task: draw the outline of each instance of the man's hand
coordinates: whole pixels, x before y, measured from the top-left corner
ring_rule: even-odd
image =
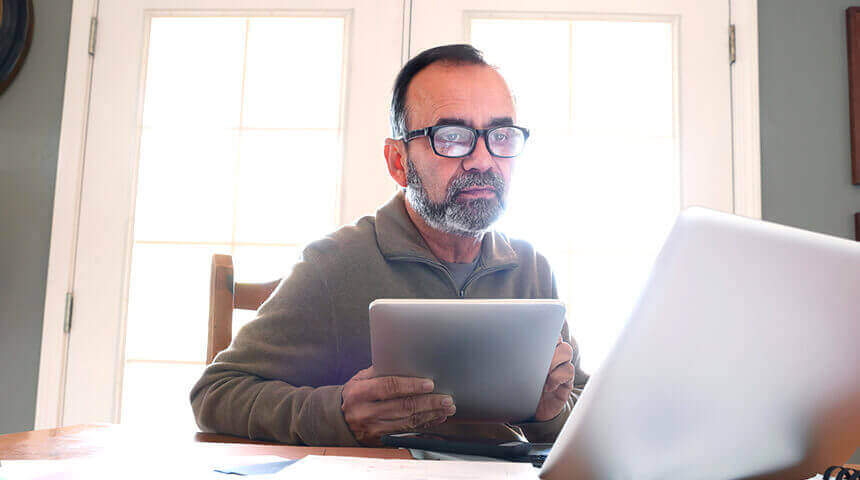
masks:
[[[559,337],[544,387],[535,416],[535,421],[547,421],[557,416],[562,410],[573,388],[575,369],[571,362],[573,355],[573,350],[571,345],[565,342]]]
[[[357,440],[363,445],[379,445],[381,436],[385,434],[409,431],[442,423],[457,411],[450,395],[432,394],[435,385],[430,379],[391,376],[374,378],[373,367],[367,369],[361,370],[344,385],[342,396],[342,409],[346,422]]]

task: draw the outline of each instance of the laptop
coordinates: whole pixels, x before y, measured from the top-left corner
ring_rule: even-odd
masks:
[[[379,299],[369,305],[372,363],[379,376],[391,375],[429,378],[434,380],[436,393],[451,394],[458,410],[451,420],[515,422],[527,419],[535,413],[564,321],[565,305],[557,300],[443,300]]]
[[[590,380],[548,456],[539,476],[546,479],[669,479],[808,478],[832,465],[843,464],[860,445],[860,243],[693,207],[681,213],[660,254],[630,318],[608,358]]]

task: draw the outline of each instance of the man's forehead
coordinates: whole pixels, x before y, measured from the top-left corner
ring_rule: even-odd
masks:
[[[406,97],[406,112],[412,128],[418,128],[438,123],[441,119],[452,119],[459,120],[450,123],[461,123],[478,127],[490,123],[505,123],[503,119],[510,119],[507,123],[512,122],[515,115],[512,97],[505,81],[493,68],[483,65],[454,65],[432,64],[417,74],[410,83]]]

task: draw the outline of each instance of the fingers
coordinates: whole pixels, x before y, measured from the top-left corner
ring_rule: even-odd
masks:
[[[561,342],[556,346],[550,368],[550,371],[552,371],[560,365],[566,363],[570,363],[573,358],[573,348],[569,343]]]
[[[369,378],[357,383],[352,393],[356,400],[367,401],[380,401],[429,393],[433,391],[434,387],[433,381],[428,379],[410,377],[388,376],[386,377]]]
[[[552,370],[546,379],[544,391],[548,392],[553,391],[564,385],[566,385],[572,388],[573,381],[575,374],[575,368],[569,361],[564,363],[563,363]]]
[[[436,411],[440,412],[445,416],[453,415],[456,411],[453,399],[447,395],[436,394],[432,395],[422,395],[405,397],[367,404],[366,414],[371,418],[376,418],[380,420],[399,420],[411,417],[428,412]]]
[[[397,420],[435,410],[443,412],[452,416],[456,411],[453,401],[449,395],[420,395],[375,402],[368,402],[356,407],[354,414],[357,421],[380,420]]]
[[[568,343],[563,341],[561,336],[559,336],[559,342],[556,347],[544,387],[544,392],[551,392],[556,390],[565,383],[569,383],[571,390],[575,369],[571,363],[573,356],[573,347]]]
[[[352,380],[364,380],[368,379],[373,378],[373,365],[356,373],[352,378]]]
[[[570,382],[566,382],[561,385],[552,393],[558,400],[563,402],[567,400],[573,390],[573,381],[571,380]]]
[[[430,410],[432,411],[420,412],[404,418],[389,420],[378,420],[373,422],[368,425],[367,431],[370,436],[377,437],[385,434],[412,431],[440,424],[445,422],[448,416],[444,410]]]
[[[457,411],[452,398],[448,395],[434,394],[425,394],[380,401],[370,401],[355,405],[344,411],[344,419],[359,439],[373,439],[387,433],[409,431],[442,423]]]
[[[544,421],[553,418],[561,411],[568,399],[574,387],[575,368],[572,363],[568,360],[555,367],[548,375],[544,387],[535,417],[539,421]]]
[[[556,417],[562,410],[569,399],[573,388],[572,382],[563,384],[553,391],[543,393],[535,414],[536,421],[545,421]]]
[[[395,420],[409,417],[419,413],[429,412],[435,410],[442,411],[447,417],[456,413],[456,407],[451,397],[447,395],[420,395],[384,401],[376,404],[379,414],[379,418],[385,420]]]

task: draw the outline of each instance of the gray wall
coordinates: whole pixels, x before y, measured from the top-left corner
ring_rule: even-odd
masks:
[[[57,157],[72,0],[34,0],[35,18],[33,41],[29,54],[14,82],[0,97],[0,434],[33,429],[44,303]]]
[[[763,217],[771,221],[847,238],[854,238],[853,213],[860,211],[860,186],[851,185],[848,82],[845,9],[850,6],[860,6],[860,0],[759,0],[759,24]],[[851,459],[853,463],[860,463],[860,449]]]
[[[860,186],[851,185],[845,8],[860,5],[859,0],[759,0],[759,17],[763,215],[765,219],[846,238],[854,238],[853,213],[860,211]]]

